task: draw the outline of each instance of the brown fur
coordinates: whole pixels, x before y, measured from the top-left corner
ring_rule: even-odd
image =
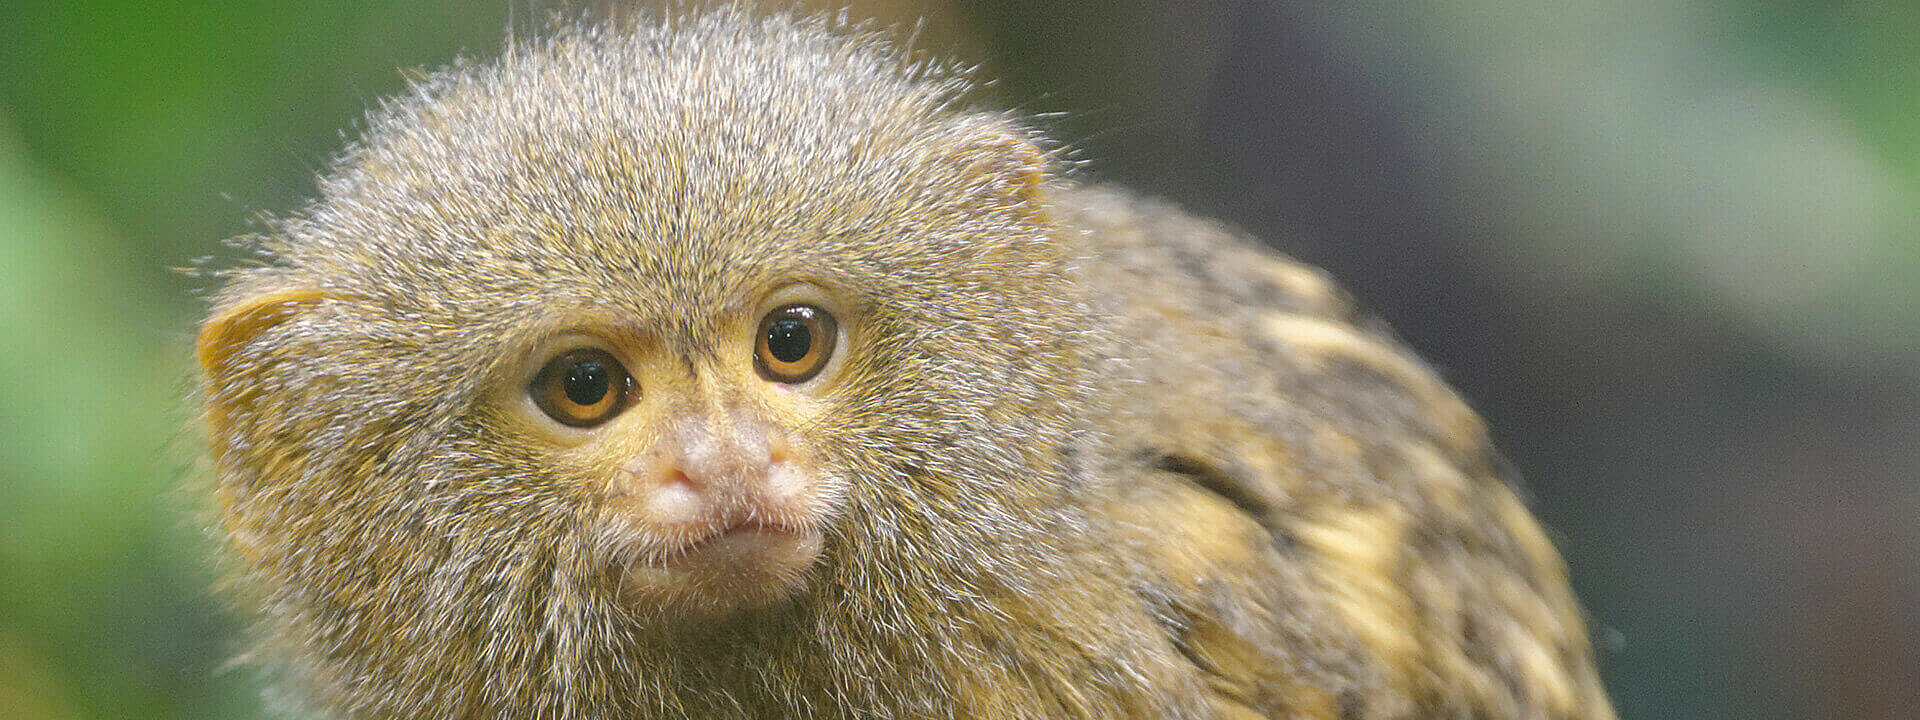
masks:
[[[961,75],[910,61],[880,39],[821,21],[720,12],[649,26],[573,29],[511,49],[499,62],[438,72],[384,108],[324,179],[317,202],[257,241],[263,263],[233,272],[201,334],[204,391],[224,529],[239,557],[241,600],[259,620],[262,653],[316,709],[354,718],[1138,718],[1611,718],[1558,557],[1510,490],[1477,420],[1441,382],[1358,316],[1321,276],[1166,206],[1056,178],[1028,132],[1005,116],[965,108]],[[731,617],[694,619],[641,611],[619,599],[606,540],[590,530],[610,509],[500,408],[498,388],[541,334],[587,315],[644,328],[692,369],[717,353],[718,319],[754,289],[797,277],[852,291],[866,322],[820,415],[795,423],[847,494],[810,581],[796,598]]]

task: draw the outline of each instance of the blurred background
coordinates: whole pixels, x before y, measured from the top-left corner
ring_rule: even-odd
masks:
[[[1913,718],[1920,701],[1920,6],[1910,1],[1564,0],[1557,2],[905,0],[855,3],[856,14],[892,22],[927,15],[916,46],[983,62],[993,101],[1033,116],[1067,147],[1083,179],[1126,183],[1228,221],[1332,272],[1483,410],[1570,563],[1623,718]],[[175,269],[235,255],[221,243],[311,195],[314,177],[378,98],[402,88],[403,70],[492,55],[509,27],[526,28],[550,8],[503,2],[12,2],[0,4],[0,553],[0,718],[249,718],[261,712],[251,676],[223,666],[236,646],[236,622],[211,592],[205,538],[178,486],[196,471],[186,402],[191,335],[207,282]]]

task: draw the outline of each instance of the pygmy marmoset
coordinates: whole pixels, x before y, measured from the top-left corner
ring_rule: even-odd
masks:
[[[318,199],[252,240],[258,261],[228,272],[197,341],[221,528],[233,555],[235,597],[257,621],[258,657],[305,708],[349,718],[1611,718],[1561,560],[1519,499],[1474,412],[1318,273],[1168,205],[1061,176],[1040,139],[1014,117],[969,106],[966,72],[911,57],[875,34],[828,21],[722,10],[653,24],[585,24],[514,44],[499,61],[442,69],[383,106],[322,179]]]

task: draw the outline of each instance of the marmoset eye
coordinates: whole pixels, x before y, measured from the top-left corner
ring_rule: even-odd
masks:
[[[557,422],[576,427],[590,427],[604,422],[625,408],[635,382],[623,365],[608,352],[594,348],[581,348],[564,352],[548,362],[535,376],[529,387],[529,394],[538,406]]]
[[[817,375],[831,357],[837,338],[837,324],[831,314],[813,305],[791,304],[773,310],[762,320],[756,343],[755,356],[756,366],[762,376],[771,381],[792,384],[803,382]]]

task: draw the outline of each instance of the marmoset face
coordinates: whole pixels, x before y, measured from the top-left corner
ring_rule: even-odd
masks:
[[[706,329],[697,351],[685,351],[653,329],[603,313],[563,317],[554,329],[529,345],[494,396],[513,433],[549,458],[599,510],[592,519],[626,598],[637,605],[718,612],[776,601],[804,584],[823,547],[828,524],[843,505],[847,479],[821,456],[817,437],[850,353],[858,351],[859,316],[839,292],[813,282],[798,281],[752,289],[713,317],[675,325]]]

